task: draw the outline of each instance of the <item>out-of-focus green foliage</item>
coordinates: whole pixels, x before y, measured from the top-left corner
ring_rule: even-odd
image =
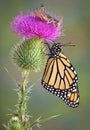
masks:
[[[30,114],[34,117],[38,117],[39,114],[43,117],[52,116],[52,115],[61,114],[61,116],[52,120],[47,123],[45,123],[42,127],[43,130],[73,130],[89,130],[90,128],[90,87],[89,83],[90,77],[90,59],[89,61],[90,55],[90,49],[89,51],[90,45],[90,11],[90,0],[83,1],[81,0],[67,0],[69,1],[63,0],[29,0],[21,0],[23,1],[17,0],[0,0],[0,130],[4,130],[3,126],[2,128],[2,123],[6,123],[10,116],[6,114],[12,113],[10,109],[14,110],[14,105],[17,104],[17,97],[16,92],[13,90],[16,89],[16,80],[19,81],[21,76],[20,72],[15,65],[13,65],[10,59],[10,52],[12,47],[15,43],[19,41],[19,39],[10,29],[10,23],[15,16],[21,11],[31,10],[41,6],[39,5],[43,3],[46,8],[47,9],[52,13],[57,15],[63,17],[63,31],[65,35],[61,38],[57,40],[60,41],[64,43],[71,42],[77,46],[75,47],[67,47],[63,48],[63,50],[64,54],[68,57],[76,69],[78,76],[79,80],[80,100],[80,106],[76,109],[69,108],[69,107],[65,105],[65,103],[56,97],[49,93],[42,87],[39,79],[41,78],[43,74],[43,70],[34,74],[35,73],[31,73],[30,79],[31,83],[36,82],[36,80],[38,80],[35,87],[33,87],[32,92],[32,94],[29,102]]]

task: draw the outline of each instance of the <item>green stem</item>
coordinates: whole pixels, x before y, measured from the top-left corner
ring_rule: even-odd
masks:
[[[26,114],[27,110],[27,99],[28,101],[27,97],[27,93],[26,89],[28,81],[28,76],[29,72],[24,70],[23,72],[22,70],[22,81],[20,89],[20,91],[19,95],[20,93],[19,98],[19,116],[23,125],[25,125],[26,121],[28,120],[27,117],[27,112]]]

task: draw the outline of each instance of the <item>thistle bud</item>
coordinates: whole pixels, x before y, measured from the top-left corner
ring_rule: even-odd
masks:
[[[44,63],[45,58],[44,49],[42,42],[42,39],[38,38],[32,38],[30,39],[25,41],[19,45],[16,46],[13,50],[12,57],[15,64],[16,62],[16,65],[19,65],[17,66],[24,70],[31,70],[36,71],[40,70],[40,69]]]
[[[9,123],[9,129],[12,130],[21,130],[21,124],[19,118],[17,116],[13,116],[15,117],[12,117]]]

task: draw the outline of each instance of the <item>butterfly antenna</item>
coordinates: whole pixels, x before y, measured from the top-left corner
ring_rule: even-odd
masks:
[[[49,43],[45,42],[46,43],[43,43],[47,45],[49,50],[51,50]]]
[[[73,47],[77,45],[73,44],[71,43],[73,42],[69,42],[65,44],[61,44],[61,46],[73,46]]]

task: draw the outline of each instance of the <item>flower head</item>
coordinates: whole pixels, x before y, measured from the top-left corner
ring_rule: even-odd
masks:
[[[12,51],[11,55],[14,62],[18,67],[24,70],[33,71],[39,71],[42,66],[44,65],[45,59],[44,49],[43,44],[40,43],[42,43],[42,39],[38,38],[34,37],[36,38],[32,38],[23,42],[23,43],[15,45]]]
[[[52,41],[56,39],[56,38],[61,36],[62,34],[61,30],[62,26],[62,24],[61,19],[55,18],[50,15],[45,11],[43,6],[41,6],[41,7],[30,14],[25,14],[22,12],[17,16],[16,16],[11,24],[11,29],[20,36],[26,39],[29,39],[33,37],[38,37],[43,39],[47,41]]]

